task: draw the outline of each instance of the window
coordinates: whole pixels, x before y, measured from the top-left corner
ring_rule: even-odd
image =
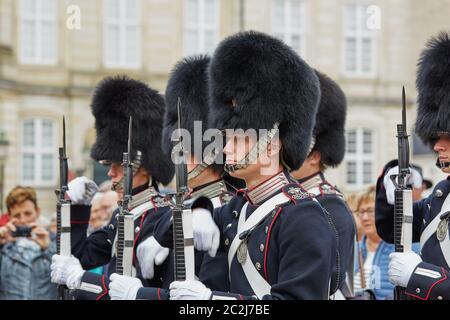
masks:
[[[55,124],[52,120],[35,118],[36,119],[27,119],[22,122],[21,166],[21,180],[23,184],[38,186],[53,186],[56,181],[56,174],[55,174],[57,159],[57,153]]]
[[[301,55],[305,54],[305,29],[306,25],[305,20],[305,0],[273,0],[272,21],[272,32],[274,36],[282,40],[289,45]]]
[[[356,188],[360,188],[373,183],[374,181],[373,163],[374,155],[374,140],[373,132],[368,129],[359,128],[350,130],[347,133],[346,171],[347,178],[346,180],[349,185]]]
[[[367,28],[367,20],[369,16],[367,12],[368,6],[362,5],[350,4],[345,7],[344,12],[344,59],[343,63],[344,67],[344,74],[352,76],[359,76],[370,77],[374,75],[375,71],[375,31]]]
[[[139,68],[141,64],[141,44],[140,21],[139,14],[140,10],[139,6],[140,4],[139,0],[104,0],[105,8],[105,40],[104,53],[106,66],[112,68]]]
[[[184,6],[184,51],[185,55],[190,55],[202,53],[212,54],[218,42],[219,18],[219,0],[184,0]]]
[[[57,63],[58,49],[58,43],[57,39],[58,35],[57,18],[58,3],[57,0],[20,0],[20,28],[19,57],[20,63],[27,64],[36,64],[51,65]]]

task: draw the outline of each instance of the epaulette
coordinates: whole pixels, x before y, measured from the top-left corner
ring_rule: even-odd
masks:
[[[335,195],[343,199],[344,199],[344,197],[342,193],[334,186],[329,183],[328,181],[323,181],[319,186],[320,195]]]
[[[314,199],[314,194],[310,193],[300,186],[300,185],[296,183],[292,183],[287,185],[282,188],[282,192],[295,203],[302,201],[306,199]]]

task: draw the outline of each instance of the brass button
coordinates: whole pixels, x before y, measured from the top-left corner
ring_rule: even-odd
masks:
[[[261,264],[258,262],[256,262],[255,265],[256,268],[259,272],[261,269]]]
[[[265,232],[267,235],[269,228],[267,225],[265,228]]]
[[[140,231],[140,227],[139,226],[135,228],[135,233],[138,233]]]
[[[435,191],[435,196],[438,197],[438,198],[443,196],[443,194],[442,190],[438,189]]]
[[[105,240],[107,241],[109,245],[112,245],[112,243],[110,239]]]
[[[235,210],[232,212],[235,218],[238,218],[239,217],[239,213]]]
[[[111,224],[113,223],[109,224],[109,229],[114,230],[114,228],[115,228],[113,224]]]
[[[264,244],[260,244],[260,251],[263,252],[264,252]]]
[[[438,296],[437,299],[439,300],[443,300],[443,297],[442,296]]]
[[[416,293],[420,294],[419,293],[421,292],[420,288],[416,288],[415,292],[416,290]]]
[[[228,246],[229,244],[229,240],[227,237],[225,240],[225,245]]]

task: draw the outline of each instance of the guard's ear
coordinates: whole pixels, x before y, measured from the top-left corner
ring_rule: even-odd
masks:
[[[281,152],[282,148],[282,144],[281,140],[277,137],[275,138],[273,138],[267,147],[267,152],[268,156],[273,157],[271,156],[279,155]]]
[[[320,151],[316,150],[314,150],[308,155],[308,159],[309,159],[311,164],[314,165],[320,165],[321,161],[321,155]]]
[[[148,170],[143,167],[140,167],[137,172],[136,174],[140,174],[146,178],[150,178],[150,174]]]

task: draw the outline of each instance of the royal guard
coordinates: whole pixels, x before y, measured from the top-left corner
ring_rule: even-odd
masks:
[[[311,150],[300,168],[290,174],[298,181],[304,189],[315,195],[317,199],[328,212],[339,237],[338,244],[338,253],[335,273],[332,280],[331,290],[333,294],[340,288],[334,299],[353,296],[352,284],[353,274],[353,250],[355,239],[355,222],[342,194],[336,185],[330,182],[325,175],[325,170],[329,167],[338,167],[345,156],[345,124],[347,109],[346,96],[337,83],[323,73],[316,71],[320,82],[321,96],[312,138]],[[346,274],[348,278],[346,283]]]
[[[127,146],[129,131],[129,118],[132,117],[132,148],[131,160],[133,164],[132,173],[132,200],[128,207],[134,219],[133,272],[146,286],[159,287],[167,287],[173,278],[169,263],[160,266],[151,279],[142,275],[148,272],[144,257],[149,249],[147,240],[152,236],[155,224],[162,216],[171,214],[171,201],[159,194],[158,184],[168,184],[173,177],[174,169],[170,158],[162,152],[161,141],[164,110],[164,99],[159,93],[140,81],[118,76],[105,78],[95,90],[91,106],[95,121],[97,139],[91,150],[91,158],[109,167],[108,174],[112,180],[114,190],[118,192],[119,198],[123,198],[124,186],[123,153],[127,151]],[[74,299],[108,299],[110,276],[115,272],[116,264],[117,232],[117,217],[119,209],[114,212],[110,222],[107,226],[86,236],[90,211],[90,201],[93,195],[94,183],[86,178],[82,177],[73,180],[69,185],[68,194],[72,201],[72,218],[71,224],[73,257],[54,255],[52,266],[52,281],[60,284],[64,284],[74,291]],[[107,264],[106,273],[101,275],[86,271]],[[130,297],[138,295],[138,287],[135,292],[129,292]]]
[[[210,104],[213,127],[226,132],[225,158],[225,169],[231,176],[245,180],[246,189],[239,191],[228,204],[216,209],[214,216],[218,229],[211,229],[212,233],[219,232],[220,240],[219,251],[227,255],[229,269],[230,291],[226,292],[212,290],[200,281],[194,280],[173,282],[170,287],[170,299],[328,299],[330,292],[330,281],[335,266],[337,249],[336,234],[329,224],[329,216],[312,194],[303,189],[290,175],[288,171],[298,169],[308,154],[316,114],[320,97],[320,86],[316,74],[292,49],[277,39],[259,32],[244,32],[232,36],[221,42],[215,52],[209,67]],[[253,130],[258,134],[247,134]]]
[[[181,127],[189,136],[190,144],[185,144],[184,149],[187,154],[188,185],[189,191],[185,199],[185,205],[193,209],[193,221],[194,231],[202,241],[196,243],[197,250],[195,258],[196,275],[210,286],[218,290],[229,291],[228,263],[225,253],[216,253],[217,247],[211,247],[211,241],[219,241],[219,237],[215,240],[206,236],[201,237],[202,231],[211,220],[211,212],[225,204],[232,198],[238,188],[243,187],[243,181],[231,178],[224,171],[223,162],[215,159],[222,154],[223,143],[218,144],[219,148],[207,149],[208,141],[203,141],[202,137],[208,128],[209,107],[208,102],[208,86],[207,73],[210,60],[209,56],[192,56],[184,59],[177,63],[171,74],[165,94],[166,107],[165,111],[162,141],[163,151],[171,156],[173,147],[172,135],[177,131],[179,122]],[[145,257],[145,263],[159,265],[167,258],[168,250],[165,246],[170,247],[172,239],[167,237],[166,230],[172,228],[171,217],[167,215],[158,222],[158,227],[154,232],[154,249],[149,256]],[[130,287],[136,285],[136,280],[123,276],[114,278],[109,295],[124,299]],[[153,288],[144,288],[145,293],[138,298],[152,300],[169,299],[169,291],[160,288],[156,297]],[[181,120],[178,119],[178,106],[180,106]],[[203,268],[210,272],[202,272],[202,265],[208,266]],[[204,246],[210,252],[202,252]],[[121,283],[116,289],[115,282]],[[217,228],[214,224],[210,224],[212,228]],[[200,139],[194,142],[195,137]],[[221,139],[220,135],[216,138]]]
[[[450,217],[450,182],[449,177],[436,185],[432,193],[426,198],[413,203],[412,242],[421,242],[421,255],[409,251],[398,253],[392,253],[390,257],[389,274],[390,281],[395,285],[406,288],[405,292],[408,296],[422,300],[436,299],[441,300],[450,298],[450,242],[448,228]],[[445,174],[450,174],[450,33],[441,32],[437,37],[431,39],[422,53],[419,62],[417,76],[418,103],[417,116],[415,128],[416,132],[423,141],[434,149],[437,154],[436,164]],[[387,242],[394,243],[394,230],[393,221],[395,196],[394,195],[395,186],[390,177],[398,172],[397,160],[389,162],[385,167],[377,183],[376,222],[378,234]],[[422,177],[416,169],[410,168],[411,173],[407,179],[407,183],[419,189],[422,184]]]

